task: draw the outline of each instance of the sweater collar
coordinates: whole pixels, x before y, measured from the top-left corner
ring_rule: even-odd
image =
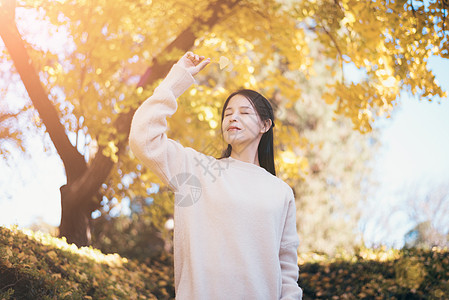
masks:
[[[232,158],[231,156],[228,157],[224,159],[227,159],[233,165],[246,168],[249,169],[259,170],[261,169],[265,171],[266,171],[264,168],[255,164],[246,162],[236,159]]]

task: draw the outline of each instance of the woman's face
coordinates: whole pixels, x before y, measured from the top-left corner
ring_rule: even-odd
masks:
[[[259,142],[262,135],[266,130],[263,130],[263,124],[255,109],[247,98],[243,95],[237,94],[230,99],[224,113],[223,124],[222,122],[223,136],[226,143],[232,145],[234,147],[239,144],[248,144],[254,142]],[[231,129],[234,127],[238,129]]]

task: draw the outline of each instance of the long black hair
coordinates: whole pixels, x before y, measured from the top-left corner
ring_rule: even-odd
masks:
[[[275,127],[273,110],[271,104],[264,96],[257,92],[249,89],[242,89],[230,94],[223,105],[221,117],[221,133],[223,136],[223,126],[224,112],[231,98],[236,95],[241,95],[247,98],[255,108],[261,120],[264,122],[270,118],[272,122],[272,125],[269,130],[265,132],[262,136],[258,146],[258,157],[260,166],[262,167],[275,176],[276,176],[274,161],[273,136],[273,127]],[[220,159],[229,157],[232,151],[232,147],[229,143],[227,147],[222,153]]]

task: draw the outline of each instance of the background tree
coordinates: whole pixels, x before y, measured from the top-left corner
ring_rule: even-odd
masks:
[[[449,213],[449,184],[443,183],[428,190],[424,193],[418,189],[419,185],[415,185],[415,188],[408,189],[408,193],[406,193],[405,201],[407,209],[406,212],[411,223],[415,224],[413,228],[405,235],[405,246],[411,247],[431,248],[435,246],[442,247],[447,247],[449,244],[449,222],[447,216]]]
[[[20,152],[26,152],[26,146],[24,140],[24,132],[30,131],[30,134],[38,134],[32,125],[33,119],[32,106],[29,104],[24,106],[8,100],[8,96],[14,95],[18,98],[27,97],[24,95],[18,94],[16,82],[20,83],[20,78],[14,73],[10,71],[13,67],[13,63],[2,58],[0,66],[0,93],[0,140],[1,144],[0,151],[0,156],[4,161],[8,162],[8,159],[16,149],[20,149]],[[0,49],[0,57],[3,58],[6,54],[6,49]]]
[[[205,149],[217,136],[219,110],[228,92],[241,87],[257,89],[272,99],[281,99],[279,106],[289,112],[290,118],[283,120],[278,128],[278,140],[288,143],[276,145],[282,177],[294,181],[302,177],[308,168],[306,155],[316,146],[301,138],[297,126],[291,122],[296,102],[304,99],[296,78],[285,75],[299,70],[307,80],[321,75],[315,68],[314,61],[324,61],[335,80],[328,82],[323,97],[328,104],[335,104],[337,114],[350,118],[354,127],[362,132],[370,131],[375,116],[389,113],[404,87],[414,94],[426,98],[443,93],[426,66],[430,54],[448,58],[446,15],[447,5],[446,1],[413,2],[367,1],[264,1],[248,0],[206,1],[130,1],[108,2],[48,1],[16,1],[1,1],[0,34],[9,53],[2,52],[3,58],[12,61],[42,122],[64,164],[68,183],[61,188],[62,216],[59,234],[80,245],[88,244],[91,212],[114,201],[131,200],[146,193],[151,183],[160,181],[129,154],[126,142],[131,118],[136,107],[144,100],[178,57],[189,48],[216,59],[222,54],[230,58],[234,68],[222,76],[216,76],[220,71],[217,64],[209,66],[202,85],[194,88],[180,98],[178,111],[170,122],[169,135],[186,146]],[[67,30],[68,38],[62,51],[55,53],[44,47],[45,41],[34,40],[27,33],[26,13],[30,11],[37,12],[38,17],[48,24],[48,31]],[[359,83],[347,82],[343,72],[333,74],[336,63],[341,69],[349,61],[365,71],[366,78]],[[311,41],[321,46],[319,51],[310,51]],[[341,198],[332,204],[346,207]],[[186,121],[191,134],[185,133]]]
[[[20,148],[23,152],[25,150],[22,144],[22,135],[20,131],[14,131],[14,120],[17,116],[17,114],[11,113],[4,113],[0,111],[0,139],[3,140],[2,143],[4,145],[8,142],[13,144],[13,149],[14,146]],[[11,150],[6,147],[0,147],[0,157],[5,158],[9,155]]]
[[[448,245],[449,239],[449,224],[447,216],[449,212],[449,188],[447,182],[443,181],[437,184],[431,184],[422,181],[410,183],[398,189],[393,201],[389,201],[389,205],[373,206],[369,207],[369,215],[365,217],[365,227],[362,231],[374,237],[375,241],[369,246],[375,247],[380,246],[381,241],[389,241],[396,244],[396,247],[404,247],[431,248],[434,246],[444,247]]]
[[[133,111],[130,99],[123,113],[118,103],[128,93],[132,95],[134,88],[120,73],[127,71],[126,62],[127,55],[132,54],[133,47],[142,38],[138,28],[131,38],[127,37],[131,24],[130,13],[145,9],[130,2],[110,7],[108,14],[104,14],[103,8],[92,4],[66,3],[49,3],[40,7],[45,9],[46,17],[60,26],[66,26],[76,47],[76,52],[66,53],[72,61],[63,66],[56,55],[47,52],[42,56],[45,74],[42,79],[49,92],[44,88],[38,73],[39,67],[33,66],[25,45],[15,24],[15,0],[3,3],[1,13],[2,21],[0,34],[18,71],[32,101],[44,123],[52,141],[64,164],[68,184],[61,187],[62,215],[60,229],[60,235],[79,245],[87,245],[90,239],[90,213],[99,206],[99,192],[101,185],[107,178],[114,164],[118,162],[118,152],[125,148]],[[232,7],[236,1],[213,3],[209,6],[195,6],[212,13],[206,17],[196,18],[183,13],[188,28],[180,31],[173,25],[173,30],[178,33],[175,40],[160,49],[164,55],[176,48],[186,50],[193,46],[195,36],[192,30],[202,26],[211,27],[223,14],[223,9]],[[173,62],[154,58],[151,66],[141,77],[138,84],[141,93],[142,87],[164,76]],[[98,150],[90,161],[86,163],[86,146],[83,154],[78,151],[78,136],[81,132],[94,142],[88,146],[98,145]],[[144,10],[141,21],[149,27],[154,19],[149,10]],[[87,127],[90,121],[102,123],[110,126],[87,132]],[[74,132],[77,136],[75,145],[71,144],[65,130]],[[83,113],[93,107],[96,112],[87,121]],[[102,74],[104,82],[91,81],[89,77]],[[118,27],[110,23],[110,14],[118,17]],[[75,103],[76,107],[64,107],[64,101],[69,99]],[[170,12],[177,12],[185,8],[181,2]],[[22,2],[23,6],[31,5],[37,9],[36,2]],[[113,56],[107,56],[109,63],[101,62],[107,52]],[[93,13],[104,16],[103,20],[91,17]],[[62,125],[59,113],[67,111],[66,121],[62,115]],[[130,46],[120,49],[131,49],[120,52],[118,44]],[[109,42],[98,44],[97,41],[109,38]],[[97,37],[91,44],[87,44],[88,38]],[[91,22],[90,26],[82,27],[77,25]],[[116,82],[111,88],[111,80],[115,77]],[[101,99],[95,105],[91,99]],[[164,6],[158,8],[154,11],[164,10]],[[97,63],[105,69],[94,67]],[[160,17],[159,26],[164,26]],[[55,108],[59,101],[59,111]],[[196,13],[193,8],[190,13]],[[139,97],[129,97],[134,100]],[[171,39],[167,36],[164,41]]]
[[[327,70],[322,67],[321,80],[314,82],[309,80],[305,84],[308,88],[304,90],[302,98],[295,106],[297,128],[300,136],[307,141],[308,146],[297,154],[308,162],[308,172],[304,174],[303,180],[298,180],[292,183],[295,188],[298,212],[297,216],[298,230],[301,240],[300,251],[319,251],[331,254],[343,249],[350,253],[361,241],[361,234],[358,229],[361,213],[368,196],[365,186],[376,184],[370,179],[371,169],[371,162],[379,145],[377,138],[378,132],[374,130],[364,134],[354,130],[350,120],[343,116],[334,114],[336,104],[328,105],[320,97],[326,91],[325,87],[332,79],[327,76]]]

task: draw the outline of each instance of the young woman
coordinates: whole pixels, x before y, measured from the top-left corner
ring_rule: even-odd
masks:
[[[244,90],[231,94],[224,104],[222,115],[222,135],[228,146],[219,160],[168,138],[166,134],[167,119],[177,111],[177,98],[195,82],[194,76],[211,61],[188,51],[171,69],[167,76],[135,113],[131,127],[129,142],[132,152],[166,184],[175,192],[174,223],[174,262],[176,299],[184,300],[203,299],[257,299],[302,299],[302,290],[298,285],[297,249],[299,241],[296,229],[296,209],[294,196],[291,187],[275,175],[273,156],[273,137],[274,117],[270,103],[259,93],[249,90]]]

